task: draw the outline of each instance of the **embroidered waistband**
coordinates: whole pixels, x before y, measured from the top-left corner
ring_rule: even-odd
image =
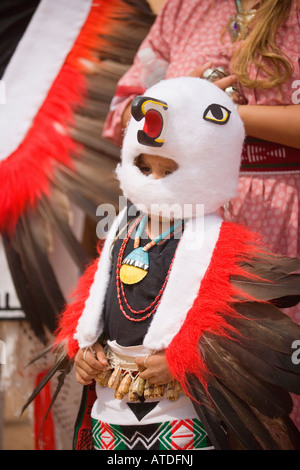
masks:
[[[300,149],[298,149],[274,143],[251,138],[247,138],[245,141],[242,156],[240,171],[240,173],[300,173]]]
[[[180,384],[175,380],[165,385],[150,385],[148,381],[143,379],[139,376],[140,371],[136,363],[134,362],[132,357],[117,354],[106,344],[105,351],[109,364],[109,368],[96,376],[95,381],[102,387],[108,387],[115,390],[115,398],[122,400],[126,395],[129,402],[143,401],[147,399],[157,399],[165,397],[168,399],[174,401],[178,399],[179,395],[182,391]]]

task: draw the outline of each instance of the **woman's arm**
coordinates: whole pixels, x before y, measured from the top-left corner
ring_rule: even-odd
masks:
[[[300,150],[300,105],[275,106],[255,105],[241,105],[239,108],[239,113],[243,122],[244,122],[246,134],[250,136],[284,145],[294,147]]]
[[[145,49],[151,48],[155,53],[157,60],[161,59],[167,63],[169,60],[169,40],[172,36],[172,29],[175,22],[174,15],[178,9],[176,6],[181,4],[181,0],[173,0],[173,2],[166,2],[157,16],[154,23],[146,37],[141,44],[136,54],[132,65],[126,73],[122,76],[117,85],[115,95],[112,101],[110,110],[105,121],[103,132],[103,136],[114,142],[118,145],[122,145],[123,135],[123,131],[130,116],[131,101],[137,95],[143,94],[147,87],[143,80],[143,65],[140,59],[140,52]]]

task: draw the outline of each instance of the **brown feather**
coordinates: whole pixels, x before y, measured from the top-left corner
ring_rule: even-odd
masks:
[[[269,417],[278,417],[291,412],[292,408],[292,401],[290,395],[281,389],[273,386],[264,380],[258,377],[253,369],[249,369],[246,364],[242,361],[238,355],[233,355],[230,349],[234,349],[231,340],[224,341],[221,337],[208,333],[204,333],[199,342],[199,347],[209,369],[218,379],[222,383],[230,390],[234,390],[236,395],[250,406],[253,406]]]

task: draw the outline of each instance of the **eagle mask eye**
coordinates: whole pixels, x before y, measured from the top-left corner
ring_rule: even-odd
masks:
[[[229,110],[225,107],[221,105],[217,104],[212,104],[208,106],[204,112],[203,117],[204,120],[211,122],[216,124],[223,125],[227,123],[230,117],[231,111]]]

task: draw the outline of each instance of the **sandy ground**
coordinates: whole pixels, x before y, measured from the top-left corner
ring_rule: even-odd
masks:
[[[32,426],[28,415],[26,412],[23,417],[16,416],[12,408],[8,398],[6,395],[5,402],[5,406],[4,423],[2,441],[2,450],[34,450],[34,445],[32,431]]]

